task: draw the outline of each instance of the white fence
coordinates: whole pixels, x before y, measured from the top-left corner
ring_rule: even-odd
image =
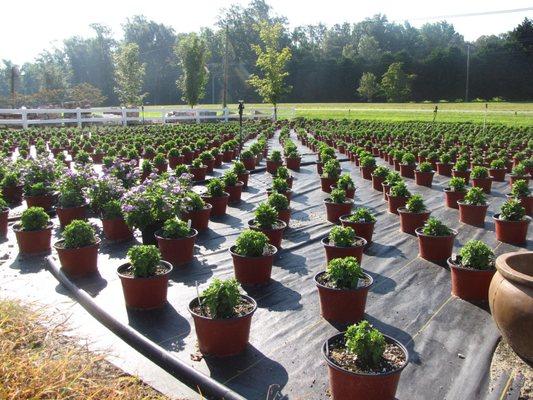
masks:
[[[126,126],[130,123],[140,124],[145,123],[158,123],[163,124],[175,122],[194,122],[198,123],[210,121],[222,121],[226,122],[239,119],[238,112],[231,112],[229,108],[213,109],[192,109],[180,108],[176,109],[166,108],[157,109],[151,107],[148,111],[141,108],[120,108],[59,109],[0,109],[0,126],[12,126],[26,128],[37,125],[59,125],[68,124],[80,127],[89,124],[116,124]],[[242,119],[274,119],[274,109],[269,107],[261,108],[245,108]],[[294,117],[295,109],[289,109],[289,117]],[[288,114],[285,108],[282,113]]]

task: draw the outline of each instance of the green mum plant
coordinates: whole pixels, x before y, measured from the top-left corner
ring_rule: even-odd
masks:
[[[389,195],[393,197],[407,197],[405,198],[411,197],[411,194],[408,189],[405,183],[405,182],[402,181],[397,183],[390,188]]]
[[[347,257],[343,258],[335,258],[329,262],[326,271],[326,279],[338,289],[354,289],[358,287],[359,279],[365,278],[365,276],[356,258],[354,257]]]
[[[407,165],[415,165],[416,161],[416,158],[414,154],[410,153],[407,153],[403,154],[401,161],[402,164]]]
[[[156,275],[157,268],[161,261],[161,256],[159,250],[154,245],[137,245],[129,248],[127,255],[132,268],[133,275],[136,277],[150,277]]]
[[[46,229],[50,221],[50,218],[43,208],[39,207],[30,207],[23,212],[21,218],[21,226],[24,231],[36,231]]]
[[[278,218],[278,213],[275,208],[266,203],[261,203],[257,208],[254,213],[255,217],[254,219],[256,223],[260,228],[267,229],[271,229],[275,225]]]
[[[452,177],[450,180],[448,185],[451,190],[455,192],[465,192],[466,190],[466,182],[464,178],[458,177]]]
[[[370,210],[370,209],[363,207],[358,207],[347,219],[351,222],[363,222],[367,223],[374,222],[376,221],[376,217],[374,215]]]
[[[69,249],[86,247],[92,245],[96,243],[96,237],[94,228],[86,221],[78,220],[73,220],[64,230],[62,234],[63,240],[64,240],[63,244],[65,248]]]
[[[431,163],[427,162],[423,162],[419,164],[417,170],[420,172],[433,172],[433,168]]]
[[[223,319],[235,316],[235,310],[241,299],[239,288],[239,285],[235,279],[231,279],[223,281],[219,279],[214,279],[210,285],[202,292],[200,297],[202,306],[206,306],[210,316],[215,319]]]
[[[209,180],[210,181],[206,184],[207,194],[208,196],[213,197],[220,197],[224,196],[225,190],[225,185],[223,180],[219,178],[213,178]]]
[[[233,187],[237,185],[238,181],[238,177],[236,173],[232,170],[229,170],[224,173],[222,179],[226,187]]]
[[[374,368],[378,366],[386,347],[385,337],[378,330],[374,328],[366,320],[356,324],[352,325],[348,327],[344,335],[346,350],[350,353],[357,356],[357,359],[361,361],[364,365]]]
[[[289,209],[289,202],[286,196],[282,194],[276,192],[272,192],[267,199],[267,203],[279,212],[285,210]]]
[[[272,190],[277,192],[280,193],[285,193],[289,191],[289,186],[286,180],[282,178],[275,178],[272,183]]]
[[[336,188],[332,190],[330,194],[330,198],[331,202],[337,204],[341,204],[346,203],[347,199],[345,190]]]
[[[519,179],[513,183],[511,191],[511,195],[516,198],[529,197],[531,194],[527,181],[522,179]]]
[[[353,189],[356,187],[355,186],[354,182],[349,173],[345,173],[340,176],[337,182],[337,188],[345,190]]]
[[[488,175],[488,170],[486,167],[480,166],[475,166],[472,170],[470,176],[473,179],[481,179],[488,178],[489,174]]]
[[[514,199],[510,199],[501,206],[500,214],[499,219],[506,221],[522,221],[525,217],[525,209],[518,200]]]
[[[464,198],[464,202],[469,205],[487,205],[486,196],[482,188],[476,187],[472,187],[466,193]]]
[[[416,195],[413,195],[407,200],[406,204],[406,208],[409,212],[414,213],[420,213],[424,212],[428,209],[427,208],[424,202],[423,197],[419,194],[414,194]]]
[[[494,268],[495,255],[491,248],[481,241],[477,240],[470,240],[461,248],[458,255],[460,263],[462,266],[479,270],[486,270]]]
[[[164,222],[163,227],[161,231],[161,237],[169,239],[177,239],[189,237],[191,234],[191,230],[190,223],[184,221],[177,218],[173,218]]]
[[[352,247],[356,239],[356,234],[352,227],[334,226],[331,230],[328,236],[329,243],[335,246],[340,247]]]
[[[448,236],[452,235],[453,231],[438,219],[434,217],[430,217],[423,226],[422,231],[423,235],[434,236]]]
[[[250,230],[245,230],[238,236],[236,242],[234,250],[236,254],[246,257],[259,257],[264,255],[269,254],[269,240],[267,236],[263,233],[258,231]]]

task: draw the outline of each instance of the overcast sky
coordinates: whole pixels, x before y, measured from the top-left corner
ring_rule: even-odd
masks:
[[[249,0],[196,0],[192,1],[170,0],[93,0],[86,2],[59,0],[50,1],[34,0],[19,1],[2,0],[2,18],[0,24],[0,59],[10,59],[17,63],[33,60],[43,49],[61,45],[62,40],[73,35],[87,36],[91,34],[88,24],[96,22],[109,25],[118,39],[122,34],[121,25],[127,17],[142,14],[153,20],[172,26],[178,32],[196,31],[203,26],[212,26],[220,9],[235,3],[247,4]],[[444,1],[426,0],[329,0],[323,1],[307,0],[268,0],[275,13],[287,17],[291,27],[322,22],[328,26],[344,22],[357,22],[378,13],[384,14],[392,21],[402,22],[408,20],[417,27],[427,22],[434,22],[444,15],[467,40],[474,40],[482,35],[497,34],[510,30],[526,17],[533,18],[533,0],[448,0]],[[522,11],[480,16],[460,17],[455,15],[517,9],[530,8]]]

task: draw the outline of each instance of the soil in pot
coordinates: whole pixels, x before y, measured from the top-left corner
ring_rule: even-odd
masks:
[[[367,242],[364,238],[356,236],[355,240],[352,246],[346,247],[336,246],[331,242],[329,241],[328,237],[321,239],[326,255],[326,261],[328,262],[336,258],[355,257],[360,265],[362,264],[363,251],[365,246],[366,246]]]
[[[235,277],[240,284],[245,285],[257,285],[266,284],[270,281],[273,262],[274,257],[277,252],[277,248],[271,244],[269,247],[269,253],[258,257],[247,257],[235,253],[235,246],[230,247],[230,253],[233,259],[233,262]]]
[[[483,205],[473,205],[467,204],[463,201],[457,201],[458,204],[460,221],[466,224],[480,227],[484,226],[484,222],[489,204]]]
[[[102,219],[102,223],[103,231],[105,238],[111,241],[116,242],[122,242],[130,240],[133,238],[133,232],[122,218],[118,218],[114,219],[109,219],[111,220]]]
[[[353,200],[347,200],[343,203],[333,203],[330,198],[323,200],[326,207],[326,216],[328,221],[337,224],[340,222],[339,219],[342,216],[350,213],[353,206]]]
[[[96,243],[88,246],[77,248],[65,248],[63,239],[54,244],[55,251],[57,251],[61,266],[68,276],[72,278],[79,278],[92,275],[98,272],[97,262],[100,239],[97,239]]]
[[[173,239],[161,237],[161,231],[156,232],[155,235],[163,260],[170,262],[174,266],[179,266],[190,262],[194,256],[194,246],[198,231],[191,229],[192,231],[188,237]]]
[[[35,231],[27,231],[20,229],[20,224],[15,224],[13,227],[18,245],[19,249],[19,253],[26,255],[31,255],[47,253],[51,250],[51,240],[53,224],[50,222],[46,229]]]
[[[452,235],[446,236],[433,236],[422,234],[422,228],[417,228],[415,231],[418,237],[419,249],[420,257],[429,261],[439,264],[445,264],[448,258],[451,257],[455,237],[458,231],[452,230]]]
[[[248,227],[253,230],[259,231],[265,234],[269,239],[269,243],[279,249],[281,245],[283,233],[287,225],[283,221],[278,219],[272,229],[265,229],[258,226],[253,219],[248,221]]]
[[[230,196],[226,191],[223,196],[219,196],[215,197],[202,195],[202,199],[207,203],[212,205],[211,216],[217,217],[225,215]]]
[[[464,300],[475,302],[484,302],[488,301],[488,295],[490,283],[496,271],[495,269],[482,270],[464,267],[460,262],[460,259],[452,256],[447,261],[449,268],[450,266],[452,287],[451,294]]]
[[[74,220],[86,220],[86,209],[87,209],[86,205],[81,205],[83,206],[65,208],[57,207],[56,208],[57,215],[60,222],[61,229],[70,224]]]
[[[415,230],[418,228],[423,226],[429,217],[431,213],[430,211],[415,213],[409,211],[404,207],[398,207],[397,211],[400,217],[400,230],[405,233],[415,235]]]
[[[526,243],[528,227],[532,217],[527,216],[523,219],[519,221],[509,221],[500,219],[500,214],[496,214],[492,217],[495,223],[495,227],[496,239],[499,241],[511,244],[521,245]]]
[[[212,207],[210,203],[206,203],[205,208],[201,210],[194,210],[188,211],[183,213],[182,219],[186,221],[191,220],[191,227],[195,229],[200,232],[208,229],[209,219],[211,213]]]

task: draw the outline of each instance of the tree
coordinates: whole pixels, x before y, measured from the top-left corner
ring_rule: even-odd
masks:
[[[359,95],[371,102],[379,92],[380,90],[379,84],[376,77],[373,73],[369,72],[364,72],[361,77],[359,82],[359,86],[357,90]]]
[[[286,70],[288,61],[291,59],[291,51],[287,46],[279,50],[281,37],[283,28],[282,24],[269,24],[263,21],[259,26],[259,34],[264,46],[264,50],[260,45],[251,45],[257,56],[256,66],[263,72],[263,79],[253,73],[248,82],[266,102],[273,104],[274,108],[274,118],[277,119],[277,105],[282,95],[290,91],[291,87],[283,82],[289,74]]]
[[[175,52],[177,56],[183,73],[176,83],[183,94],[182,100],[186,101],[192,108],[205,96],[205,89],[208,79],[208,72],[206,67],[206,63],[209,56],[209,52],[206,43],[196,33],[191,33],[181,39],[175,49]]]
[[[105,97],[100,89],[88,83],[82,83],[72,87],[69,91],[68,96],[70,100],[80,104],[80,107],[85,107],[85,103],[86,104],[93,107],[101,105],[106,99],[106,95]]]
[[[114,89],[122,105],[129,106],[140,105],[147,93],[141,94],[145,72],[145,65],[140,63],[139,58],[139,48],[137,44],[133,43],[125,43],[120,48],[115,55],[114,59],[115,63],[115,77],[116,85]]]
[[[386,72],[382,76],[381,86],[389,102],[401,102],[409,99],[411,92],[411,84],[415,77],[415,75],[408,75],[403,70],[403,63],[399,62],[396,62],[391,64]]]

